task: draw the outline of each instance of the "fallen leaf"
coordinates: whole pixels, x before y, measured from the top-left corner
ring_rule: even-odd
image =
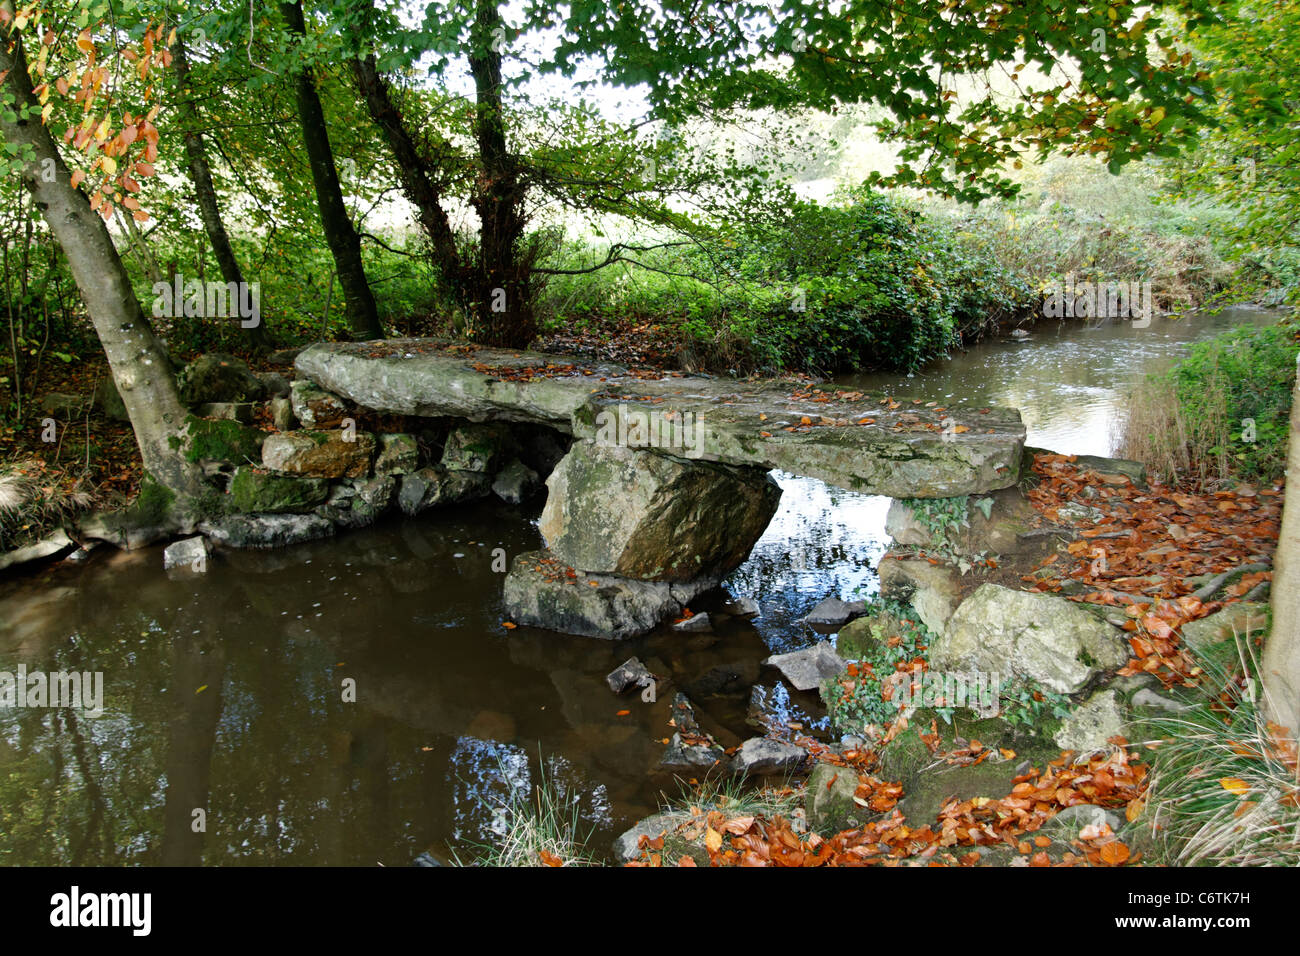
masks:
[[[1226,790],[1238,796],[1242,796],[1250,792],[1250,787],[1243,779],[1232,777],[1224,777],[1219,780],[1220,785]]]
[[[716,852],[720,850],[722,845],[723,839],[721,834],[710,826],[706,828],[705,840],[705,844],[710,852]]]
[[[1114,842],[1105,845],[1101,848],[1100,853],[1101,860],[1109,865],[1120,865],[1128,860],[1130,856],[1130,850],[1126,845],[1120,842]]]

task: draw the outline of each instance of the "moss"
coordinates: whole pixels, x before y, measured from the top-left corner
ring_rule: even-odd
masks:
[[[888,779],[901,780],[906,785],[924,771],[935,759],[918,734],[929,733],[932,720],[940,739],[939,749],[945,751],[953,749],[955,739],[978,740],[987,748],[1005,749],[1016,753],[1012,766],[1019,766],[1025,759],[1042,769],[1047,761],[1059,757],[1060,749],[1053,739],[1060,726],[1060,720],[1053,718],[1045,718],[1032,727],[1021,724],[1013,724],[1001,717],[982,717],[970,709],[962,708],[953,713],[951,723],[946,722],[939,712],[931,708],[919,708],[909,720],[909,726],[882,749],[880,775]]]
[[[132,518],[147,524],[156,525],[164,523],[176,501],[176,495],[172,490],[157,482],[151,474],[146,471],[143,476],[138,496],[128,511]]]
[[[260,462],[261,446],[266,436],[265,432],[228,420],[211,420],[190,416],[185,421],[186,444],[185,457],[188,461],[196,463],[205,460],[226,461],[238,464],[248,461]]]
[[[189,500],[189,508],[194,518],[201,521],[214,520],[230,512],[228,498],[214,489],[206,489]]]
[[[230,482],[229,501],[234,511],[241,513],[272,513],[305,512],[325,501],[329,493],[329,483],[325,479],[278,476],[247,467],[239,467]]]

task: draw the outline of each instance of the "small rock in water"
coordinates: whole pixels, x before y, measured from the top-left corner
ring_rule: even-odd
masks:
[[[616,694],[621,694],[633,687],[648,687],[654,680],[654,676],[636,656],[630,658],[612,672],[606,676],[606,680],[611,690]]]
[[[164,552],[164,570],[186,567],[200,573],[206,572],[210,551],[207,539],[201,535],[175,542],[167,547]]]
[[[674,698],[672,709],[672,720],[676,730],[659,764],[660,769],[670,771],[708,771],[726,757],[724,749],[710,736],[702,731],[696,719],[692,705],[686,696],[678,692]]]
[[[743,596],[734,599],[725,609],[731,615],[743,618],[755,618],[761,615],[761,610],[759,604],[751,598]]]
[[[672,626],[675,631],[684,632],[699,632],[711,630],[711,622],[707,612],[700,612],[685,620],[674,623]]]
[[[811,625],[832,626],[837,626],[865,613],[865,602],[845,602],[831,595],[820,602],[803,618],[803,622]]]
[[[768,687],[755,683],[751,688],[745,723],[750,727],[764,735],[777,736],[787,735],[789,718],[795,713],[790,700],[788,689],[778,681],[774,686]]]
[[[50,557],[71,549],[77,546],[62,528],[39,542],[5,553],[0,553],[0,569]]]
[[[492,485],[493,492],[504,501],[511,504],[520,504],[532,496],[541,486],[541,480],[537,472],[515,459],[497,474]]]
[[[847,663],[836,652],[830,642],[822,642],[812,647],[793,652],[769,656],[763,663],[778,668],[797,690],[817,690],[823,681],[837,676],[845,670]]]
[[[751,738],[743,743],[732,759],[730,767],[733,773],[758,775],[779,774],[796,771],[801,767],[808,755],[802,748],[792,744],[766,738]]]

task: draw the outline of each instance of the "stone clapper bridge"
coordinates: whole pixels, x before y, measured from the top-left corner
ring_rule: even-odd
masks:
[[[547,550],[514,555],[504,586],[506,607],[517,623],[614,640],[642,633],[681,613],[691,599],[712,588],[744,561],[777,509],[781,492],[767,471],[778,469],[850,490],[899,498],[960,496],[1010,487],[1018,478],[1026,431],[1016,409],[938,406],[791,380],[731,380],[672,372],[646,371],[552,354],[496,350],[427,339],[401,339],[377,342],[317,344],[302,351],[295,362],[299,375],[369,410],[405,415],[538,424],[572,436],[572,447],[547,479],[548,497],[539,525]]]

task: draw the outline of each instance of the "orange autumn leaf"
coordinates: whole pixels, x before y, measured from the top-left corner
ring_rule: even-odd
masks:
[[[1122,864],[1128,860],[1130,856],[1130,850],[1126,845],[1120,842],[1113,842],[1102,847],[1100,851],[1100,857],[1103,862],[1109,865],[1118,865]]]
[[[706,826],[705,843],[708,850],[715,853],[721,849],[723,840],[722,835],[711,826]]]
[[[1250,792],[1250,787],[1243,779],[1232,777],[1224,777],[1219,780],[1220,785],[1229,792],[1237,796],[1242,796]]]

